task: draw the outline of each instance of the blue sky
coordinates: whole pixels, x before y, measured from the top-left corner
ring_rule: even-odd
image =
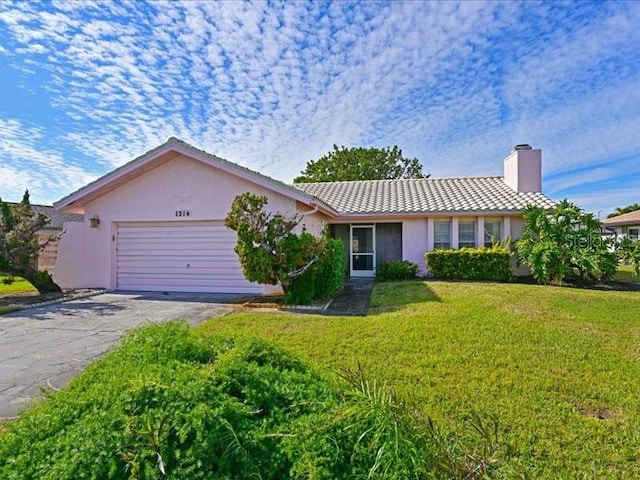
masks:
[[[310,160],[320,157],[336,144],[350,146],[400,146],[406,156],[417,157],[434,177],[502,174],[502,161],[516,143],[528,143],[543,150],[543,189],[553,199],[569,198],[589,211],[607,213],[619,206],[640,202],[640,2],[379,2],[258,2],[46,2],[0,2],[0,198],[15,201],[28,186],[34,202],[50,203],[174,136],[215,154],[283,181],[291,181]]]

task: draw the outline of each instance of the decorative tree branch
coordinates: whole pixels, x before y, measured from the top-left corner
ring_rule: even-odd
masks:
[[[52,239],[47,240],[42,246],[38,242],[36,232],[44,227],[49,221],[43,214],[35,212],[30,205],[28,190],[26,191],[21,202],[16,205],[10,205],[0,200],[0,271],[25,278],[41,293],[61,291],[60,287],[56,285],[47,273],[38,272],[33,266],[37,258],[38,252],[45,247]]]

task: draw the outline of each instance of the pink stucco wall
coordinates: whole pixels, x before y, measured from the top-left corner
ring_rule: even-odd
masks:
[[[179,156],[86,205],[82,233],[73,231],[75,238],[62,248],[75,250],[74,260],[67,262],[64,272],[60,272],[60,278],[65,285],[92,287],[116,288],[115,270],[115,228],[117,222],[134,221],[139,222],[217,220],[224,219],[235,196],[248,191],[267,196],[269,200],[268,210],[290,215],[297,211],[295,200],[257,185],[185,156]],[[305,215],[305,223],[311,232],[321,231],[323,219],[319,214]],[[90,228],[90,220],[96,214],[100,219],[100,228]],[[176,211],[189,211],[189,216],[176,217]],[[311,210],[308,206],[302,210]],[[68,240],[63,238],[62,243]]]
[[[86,223],[76,222],[64,223],[63,231],[59,240],[55,269],[53,275],[53,279],[63,289],[78,288],[90,286],[86,279],[86,274],[91,265],[87,263],[85,252],[85,229]]]
[[[412,218],[403,220],[402,225],[402,243],[403,259],[416,263],[419,267],[419,274],[423,276],[426,272],[426,267],[424,257],[425,252],[428,250],[427,239],[428,241],[428,222],[426,218]]]

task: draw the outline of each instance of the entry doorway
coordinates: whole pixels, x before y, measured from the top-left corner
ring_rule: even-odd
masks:
[[[352,277],[374,277],[376,272],[375,230],[375,225],[351,225],[350,238],[350,271]]]

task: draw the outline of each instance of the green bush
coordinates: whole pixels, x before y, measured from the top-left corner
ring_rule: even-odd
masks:
[[[7,427],[8,433],[0,437],[0,478],[60,479],[65,478],[160,478],[162,469],[172,479],[225,478],[282,478],[287,476],[294,460],[283,453],[283,441],[290,432],[296,434],[297,423],[302,417],[334,407],[337,397],[330,382],[308,366],[280,349],[257,340],[236,341],[222,338],[211,341],[191,334],[186,323],[172,322],[163,326],[154,325],[131,331],[110,355],[92,365],[59,394],[51,395],[45,403],[27,412]]]
[[[385,259],[379,267],[376,276],[377,279],[382,281],[405,280],[409,280],[415,278],[418,272],[418,265],[407,260],[386,261]]]
[[[314,277],[315,281],[315,298],[327,298],[337,291],[343,284],[345,279],[346,263],[346,257],[344,253],[344,244],[342,240],[333,238],[326,237],[326,242],[324,248],[324,253],[315,266],[315,273]]]
[[[436,278],[466,280],[477,280],[508,281],[512,278],[511,255],[506,247],[495,246],[490,248],[464,248],[456,250],[452,249],[439,249],[425,253],[425,260],[430,274]]]
[[[610,279],[617,271],[619,256],[618,252],[612,251],[612,242],[601,237],[601,223],[592,213],[585,213],[576,205],[565,199],[558,203],[553,210],[548,210],[529,204],[523,212],[524,224],[522,236],[515,245],[520,262],[531,270],[532,275],[539,283],[560,282],[566,279],[574,279],[580,282],[606,280]]]
[[[32,282],[34,287],[38,289],[38,288],[46,285],[53,281],[51,276],[48,271],[43,270],[41,271],[36,271],[33,277]]]
[[[59,479],[82,478],[110,479],[311,478],[416,478],[439,477],[448,466],[433,455],[441,450],[436,439],[387,388],[364,380],[344,382],[315,369],[281,349],[261,340],[195,335],[185,322],[172,322],[162,325],[150,325],[128,332],[115,350],[90,366],[59,393],[47,395],[47,399],[0,429],[0,479]]]
[[[312,300],[320,298],[326,298],[330,296],[342,286],[345,277],[346,263],[346,258],[344,254],[343,240],[326,237],[323,239],[322,252],[320,257],[312,267],[299,277],[293,279],[290,290],[285,295],[285,302],[291,304],[297,304],[302,305],[311,303]]]

